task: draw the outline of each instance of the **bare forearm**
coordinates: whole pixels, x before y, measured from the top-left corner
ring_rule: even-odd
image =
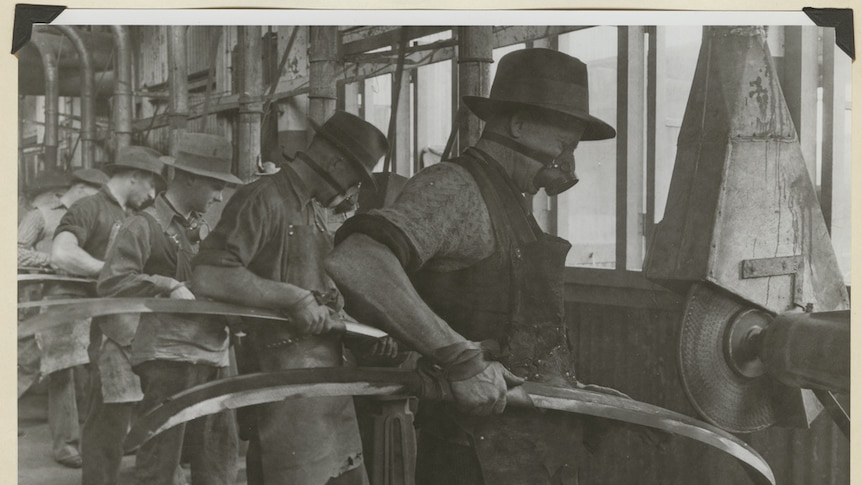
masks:
[[[396,257],[387,247],[362,234],[354,234],[337,247],[326,261],[326,269],[344,296],[350,312],[361,321],[379,326],[391,335],[424,355],[430,355],[439,348],[465,341],[463,337],[453,330],[428,307],[417,293]]]
[[[307,290],[288,283],[278,282],[262,278],[242,267],[222,267],[203,265],[195,267],[192,277],[191,288],[196,295],[222,301],[244,305],[282,310],[286,309],[309,294]]]
[[[56,237],[52,247],[51,262],[52,266],[58,269],[71,274],[94,277],[98,275],[101,270],[104,262],[94,258],[77,245],[77,241],[74,236],[68,233],[61,233]]]

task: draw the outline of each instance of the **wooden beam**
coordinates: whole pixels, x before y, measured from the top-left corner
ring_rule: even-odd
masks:
[[[616,270],[625,270],[627,258],[626,247],[627,219],[627,203],[628,145],[628,90],[629,58],[628,54],[629,34],[629,27],[619,25],[617,41],[618,46],[617,69],[617,117],[616,156],[617,160],[616,181],[616,187],[615,266]]]
[[[493,28],[493,47],[498,48],[557,36],[566,33],[580,30],[592,27],[593,26],[502,26]]]
[[[349,56],[374,50],[384,47],[390,46],[399,41],[400,35],[399,30],[402,26],[388,26],[384,27],[370,27],[364,30],[350,31],[342,33],[342,47],[341,54],[344,56]],[[452,26],[406,26],[408,33],[408,41],[452,29]]]
[[[836,93],[835,78],[835,41],[834,29],[824,28],[822,39],[822,83],[823,91],[822,104],[823,108],[822,115],[821,177],[820,205],[827,229],[831,235],[832,229],[833,184],[834,138],[834,123]]]

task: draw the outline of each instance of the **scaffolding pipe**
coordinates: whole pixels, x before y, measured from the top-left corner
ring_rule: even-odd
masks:
[[[239,76],[239,125],[237,153],[238,157],[238,177],[245,181],[251,181],[255,172],[261,149],[261,124],[263,109],[263,86],[261,52],[261,26],[239,26],[238,30],[240,75]]]
[[[322,124],[335,112],[337,94],[336,89],[335,76],[338,60],[338,34],[336,26],[310,26],[309,34],[309,117],[316,122]]]
[[[491,26],[466,26],[459,29],[458,65],[458,100],[467,95],[487,97],[490,90],[490,65],[493,61],[492,53],[493,41],[493,32]],[[460,129],[459,134],[459,145],[460,151],[476,143],[481,135],[482,123],[478,117],[470,116]]]
[[[132,121],[133,113],[131,61],[131,57],[128,28],[124,26],[111,26],[117,55],[114,59],[114,94],[113,105],[114,127],[117,149],[130,146],[132,137]]]
[[[63,33],[73,44],[80,60],[81,78],[81,119],[82,167],[89,168],[94,167],[95,157],[96,126],[95,119],[95,75],[92,61],[92,57],[77,28],[72,26],[58,25],[52,27]]]
[[[42,35],[34,32],[33,41],[40,53],[44,71],[45,85],[44,108],[45,125],[43,137],[44,155],[44,168],[48,170],[56,168],[58,156],[59,98],[58,65],[57,59],[51,46],[47,45]]]
[[[170,130],[170,155],[176,157],[179,139],[186,130],[189,109],[188,82],[188,72],[186,26],[168,26],[168,46],[167,44],[170,70],[168,78],[169,86],[169,110],[168,114]]]

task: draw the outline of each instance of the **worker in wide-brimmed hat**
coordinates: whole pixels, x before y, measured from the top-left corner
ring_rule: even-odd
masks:
[[[336,235],[336,248],[327,262],[327,270],[346,297],[347,310],[362,321],[379,322],[390,335],[408,344],[442,369],[455,399],[454,405],[421,404],[418,419],[422,424],[418,447],[417,484],[529,484],[573,483],[581,440],[580,425],[569,417],[520,411],[504,413],[507,389],[528,380],[577,387],[563,312],[563,271],[569,242],[542,232],[530,212],[524,196],[543,189],[552,197],[576,185],[574,151],[579,142],[614,138],[614,128],[590,114],[586,65],[574,57],[549,49],[523,49],[502,57],[488,97],[465,96],[463,101],[486,125],[479,141],[458,157],[426,168],[411,179],[391,206],[349,219]]]
[[[307,148],[279,170],[240,188],[225,206],[220,220],[193,261],[192,287],[197,295],[234,303],[282,310],[291,320],[290,325],[255,320],[245,331],[249,334],[237,355],[241,373],[307,367],[342,366],[342,336],[329,332],[334,321],[330,315],[341,311],[342,298],[323,270],[323,260],[332,248],[332,234],[327,231],[323,211],[356,196],[360,184],[374,184],[370,172],[389,148],[385,136],[371,124],[349,113],[338,111],[322,124],[311,123],[316,132]],[[248,483],[319,484],[363,484],[367,481],[354,407],[351,397],[297,399],[261,405],[241,413],[240,435],[250,441],[247,459]]]
[[[51,254],[51,266],[67,273],[95,278],[102,268],[110,242],[122,223],[136,209],[143,207],[152,200],[158,187],[164,187],[163,169],[164,165],[160,160],[161,154],[152,148],[140,146],[127,146],[119,149],[114,162],[103,167],[109,178],[96,194],[82,198],[70,206],[55,231]],[[139,383],[128,364],[129,329],[134,327],[136,320],[124,315],[113,317],[105,317],[93,320],[90,335],[91,387],[88,414],[81,432],[82,480],[84,484],[116,483],[123,452],[122,447],[135,404],[142,396]]]
[[[88,322],[72,322],[40,333],[36,337],[18,341],[18,398],[42,375],[48,377],[48,420],[52,438],[52,453],[55,461],[67,467],[80,468],[81,460],[79,452],[80,430],[73,368],[87,363]],[[47,176],[37,178],[29,188],[38,200],[34,208],[23,217],[18,226],[18,239],[17,258],[19,271],[49,270],[51,246],[55,229],[70,206],[79,199],[95,194],[108,179],[104,173],[96,169],[77,169],[70,175],[49,172]],[[55,288],[46,287],[46,293],[55,293]],[[78,377],[83,376],[83,368],[79,367]]]
[[[233,150],[231,143],[221,136],[187,132],[179,138],[176,157],[161,157],[163,164],[174,168],[174,175],[165,192],[158,195],[153,204],[126,220],[117,235],[98,278],[97,293],[105,297],[165,297],[181,300],[192,300],[196,297],[189,285],[192,258],[198,249],[207,227],[202,215],[221,201],[226,184],[242,184],[241,180],[232,174]],[[187,388],[226,376],[228,364],[228,333],[225,320],[211,317],[201,318],[172,314],[142,314],[131,344],[130,365],[140,378],[143,395],[141,409],[149,409]],[[206,416],[189,424],[176,426],[148,441],[138,450],[135,465],[136,483],[172,485],[182,455],[184,439],[189,439],[185,455],[190,461],[195,482],[217,485],[235,484],[237,451],[236,423],[232,413],[225,412]]]

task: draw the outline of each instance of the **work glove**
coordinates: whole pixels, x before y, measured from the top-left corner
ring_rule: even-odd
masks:
[[[473,415],[486,415],[502,413],[506,406],[508,389],[522,384],[524,380],[511,372],[498,362],[488,360],[491,354],[490,350],[472,342],[464,342],[437,349],[431,357],[441,367],[443,375],[449,383],[452,396],[458,409],[462,412]]]

